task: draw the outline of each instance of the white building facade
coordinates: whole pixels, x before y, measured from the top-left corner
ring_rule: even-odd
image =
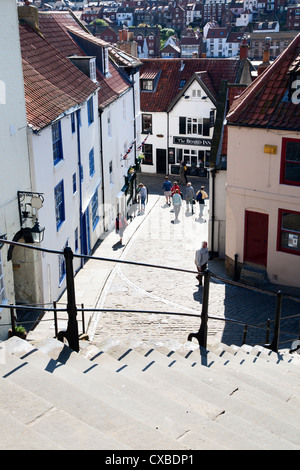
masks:
[[[17,191],[31,191],[26,130],[27,124],[20,47],[16,1],[2,0],[1,5],[2,24],[1,31],[2,45],[9,36],[9,47],[1,47],[0,62],[6,66],[0,68],[0,132],[1,136],[0,151],[1,166],[0,179],[1,186],[0,205],[0,236],[4,236],[11,241],[20,228]],[[13,267],[12,262],[7,260],[9,246],[0,244],[0,304],[15,304]],[[0,340],[6,339],[10,321],[10,313],[8,309],[0,307]]]

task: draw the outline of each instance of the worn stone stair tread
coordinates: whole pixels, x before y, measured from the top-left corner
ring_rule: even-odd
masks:
[[[190,448],[212,449],[223,449],[222,444],[213,439],[213,435],[208,438],[206,434],[206,428],[208,424],[208,420],[201,419],[199,415],[197,416],[193,413],[192,417],[182,414],[180,420],[178,420],[178,413],[174,416],[180,424],[180,427],[174,420],[167,419],[168,423],[164,423],[165,418],[164,413],[165,409],[161,406],[159,417],[156,423],[158,429],[162,432],[167,432],[171,435],[174,434],[174,438],[178,438],[179,446],[181,441]],[[257,444],[243,438],[241,439],[237,432],[228,430],[222,429],[222,426],[215,423],[216,432],[221,433],[218,435],[226,435],[226,439],[227,445],[234,449],[239,449],[256,448]],[[24,356],[24,359],[31,360],[38,367],[45,367],[45,355],[35,348],[29,346],[24,342],[24,349],[22,349],[21,339],[14,339],[13,343],[18,343],[16,349],[16,354],[20,356]],[[53,371],[63,376],[67,374],[60,363],[52,364]],[[105,388],[102,374],[100,374],[100,380],[98,384],[96,381],[93,385],[97,385],[97,392],[101,388]],[[88,387],[92,386],[86,376],[84,381],[80,381],[80,384],[84,383]],[[137,404],[135,401],[132,413],[138,414]],[[75,378],[78,382],[78,371],[74,370]],[[152,406],[149,411],[156,417]],[[187,418],[183,427],[182,423],[182,418]],[[131,404],[125,399],[125,407]],[[71,376],[69,370],[66,379]],[[201,431],[200,422],[205,431]],[[164,430],[164,424],[169,426]],[[152,419],[148,413],[147,418]],[[50,361],[46,358],[46,364]],[[225,441],[224,437],[221,441]],[[13,346],[11,343],[11,350]],[[121,398],[119,394],[118,398]]]
[[[224,406],[227,405],[232,413],[240,413],[243,408],[249,413],[253,413],[255,416],[261,414],[266,422],[269,422],[273,432],[276,434],[276,428],[279,426],[287,432],[288,432],[288,426],[292,428],[296,436],[298,434],[297,421],[293,414],[289,416],[289,423],[281,423],[281,419],[273,416],[273,409],[266,406],[265,400],[255,400],[250,406],[249,401],[253,397],[240,387],[236,396],[240,396],[237,402],[229,400],[227,395],[202,382],[201,385],[192,379],[190,377],[188,381],[185,380],[180,383],[181,387],[189,388],[192,387],[198,393],[200,398],[205,398],[212,403]],[[175,385],[179,380],[181,376],[174,368],[172,375],[164,373],[159,364],[154,368],[149,365],[144,371],[153,376],[157,380],[160,374],[164,374],[164,380],[170,381],[171,385]],[[113,352],[118,357],[119,351],[114,343]],[[127,373],[126,367],[123,373]],[[269,411],[265,411],[267,407]],[[281,437],[285,437],[283,433]],[[247,417],[244,413],[243,416]]]
[[[238,370],[245,366],[248,370],[252,370],[254,365],[256,373],[259,371],[267,376],[269,380],[275,384],[281,384],[282,379],[284,376],[286,385],[292,388],[298,388],[299,382],[299,378],[298,369],[294,370],[291,372],[288,365],[286,366],[278,367],[278,365],[264,359],[255,357],[254,355],[251,356],[244,351],[236,353],[228,351],[228,348],[218,347],[211,346],[211,349],[200,348],[200,351],[193,350],[187,351],[187,349],[177,351],[178,353],[183,355],[191,360],[195,361],[199,360],[199,354],[201,357],[201,364],[213,368],[218,368],[220,364],[227,367],[237,367]],[[288,370],[289,374],[285,374]]]
[[[226,390],[226,385],[232,389],[239,386],[240,383],[246,385],[250,393],[256,392],[254,393],[261,395],[267,400],[270,396],[277,399],[281,402],[288,402],[291,407],[299,408],[300,402],[300,398],[293,393],[289,388],[283,388],[281,382],[275,385],[271,385],[260,377],[256,372],[256,381],[254,384],[252,374],[248,374],[246,369],[240,370],[237,372],[235,368],[231,368],[219,367],[217,371],[216,368],[202,367],[201,370],[201,377],[204,382],[207,373],[207,380],[211,380],[211,384],[218,387],[222,386],[223,389]],[[173,350],[170,351],[166,346],[158,347],[158,350],[148,345],[139,344],[136,346],[138,351],[146,354],[148,358],[154,359],[161,354],[165,355],[168,362],[171,359],[181,362],[185,362],[191,365],[196,364],[193,359],[186,358]],[[193,371],[195,371],[196,367],[193,367]]]
[[[186,427],[182,433],[183,437],[180,441],[184,442],[188,447],[195,448],[195,445],[199,445],[204,448],[218,447],[219,443],[215,443],[214,446],[210,445],[210,441],[205,433],[201,433],[201,428],[199,428],[200,421],[198,416],[196,424],[195,419],[191,420],[190,416],[189,419],[186,423]],[[221,429],[218,431],[226,436],[221,440],[226,441],[227,448],[240,449],[259,448],[259,442],[254,442],[241,436],[241,433],[237,434],[237,430],[231,430],[224,428],[222,431]],[[206,422],[202,424],[205,431],[210,424],[206,419]],[[164,431],[163,423],[160,423],[159,428]],[[110,341],[108,342],[115,345],[119,342],[115,341]],[[94,355],[98,350],[94,346],[93,351]],[[179,429],[175,427],[174,430],[177,434],[177,438]],[[102,384],[103,382],[103,375],[101,374]],[[84,351],[85,354],[88,350],[88,347]],[[213,437],[213,432],[210,438],[211,440]],[[90,370],[97,370],[94,368]],[[274,436],[273,441],[276,440]],[[161,396],[159,398],[161,401]],[[214,425],[216,428],[216,423]],[[247,426],[245,424],[244,428]],[[194,430],[195,428],[196,432]]]
[[[171,342],[167,344],[144,345],[133,340],[122,342],[114,338],[107,338],[98,345],[83,345],[80,353],[76,353],[62,343],[55,340],[48,340],[34,346],[18,338],[12,338],[5,344],[9,364],[0,365],[1,375],[6,371],[13,372],[0,382],[5,380],[7,397],[10,387],[16,387],[15,398],[24,384],[27,400],[38,395],[36,415],[32,410],[29,414],[24,413],[24,419],[32,421],[38,435],[47,435],[49,443],[60,425],[59,432],[67,433],[74,421],[73,440],[67,435],[58,443],[64,448],[70,449],[78,433],[81,437],[80,426],[87,429],[87,437],[95,429],[95,436],[91,441],[90,448],[98,449],[97,434],[103,433],[98,422],[105,422],[106,438],[122,442],[120,447],[114,444],[108,448],[138,449],[157,448],[178,449],[231,449],[235,450],[258,449],[299,449],[298,402],[297,395],[289,395],[290,391],[272,395],[275,385],[262,382],[268,378],[264,368],[256,365],[264,363],[277,375],[277,364],[260,357],[255,362],[247,361],[247,369],[232,359],[230,366],[224,364],[223,357],[217,360],[217,354],[210,351],[202,351],[201,361],[192,367],[197,347]],[[118,413],[121,421],[122,440],[112,422]],[[256,354],[255,350],[246,349],[238,352],[242,357]],[[211,367],[203,367],[200,362],[212,359],[213,353],[215,357]],[[236,357],[235,347],[231,347],[231,352],[225,351],[231,359]],[[88,448],[88,439],[83,438],[80,444],[82,449]],[[85,409],[79,410],[79,397],[83,399]],[[33,383],[34,373],[37,380],[43,382],[43,387]],[[186,359],[182,353],[183,349],[192,351]],[[66,394],[72,397],[73,404],[67,402]],[[280,372],[279,376],[283,379],[288,375]],[[34,418],[40,411],[42,419]],[[129,425],[125,426],[125,417],[129,419]],[[0,391],[0,398],[5,396],[5,392]],[[166,433],[170,435],[165,446]],[[295,372],[288,377],[298,376]],[[104,406],[110,411],[99,409]],[[95,409],[96,416],[90,417]],[[145,438],[149,446],[145,448]],[[54,391],[55,401],[51,400]],[[251,383],[255,379],[255,386]]]
[[[130,414],[139,420],[158,428],[162,432],[175,439],[186,432],[186,428],[178,422],[165,416],[162,408],[157,410],[152,407],[147,406],[147,404],[127,396],[109,385],[103,381],[103,376],[101,372],[97,377],[94,373],[92,376],[87,373],[84,374],[84,380],[82,380],[82,373],[66,364],[62,364],[52,359],[51,373],[65,380],[83,390],[95,396],[100,398],[109,405],[115,406],[122,411]],[[47,370],[49,367],[49,357],[38,349],[33,347],[28,352],[28,346],[26,346],[23,351],[19,346],[17,355],[39,369]],[[89,364],[85,364],[87,369]]]
[[[42,450],[64,450],[64,448],[56,443],[20,421],[1,408],[0,411],[0,419],[1,423],[0,432],[0,450]]]
[[[295,370],[294,366],[296,367],[300,366],[300,354],[295,354],[281,353],[280,351],[277,353],[259,345],[254,346],[250,348],[246,345],[241,346],[241,350],[244,350],[256,356],[262,357],[276,364],[285,364],[291,366]]]
[[[263,390],[264,383],[260,389],[252,386],[248,376],[243,383],[242,376],[231,375],[230,380],[226,380],[230,374],[230,368],[224,369],[219,367],[217,371],[213,368],[203,367],[193,367],[191,371],[182,366],[182,361],[176,361],[180,356],[175,353],[169,357],[152,348],[145,347],[141,344],[125,343],[115,340],[112,346],[112,341],[108,349],[116,358],[120,357],[129,364],[136,364],[137,362],[142,365],[149,363],[152,367],[155,362],[157,366],[172,364],[172,367],[193,379],[200,380],[213,387],[221,389],[229,394],[235,389],[240,386],[244,387],[243,400],[247,401],[251,400],[253,391],[259,399],[266,400],[267,408],[271,406],[281,406],[286,402],[290,403],[286,408],[286,414],[294,414],[292,408],[297,406],[297,397],[286,390],[283,398],[276,396],[276,389],[274,385],[273,388],[265,386],[266,391]],[[136,353],[145,354],[143,359]],[[131,346],[135,346],[136,352]],[[281,383],[279,389],[282,390]],[[271,396],[269,393],[271,389]]]
[[[195,364],[208,365],[204,369],[210,368],[212,370],[218,369],[215,373],[235,377],[239,380],[244,381],[250,388],[254,385],[257,390],[257,384],[254,383],[252,375],[248,372],[249,368],[245,369],[239,368],[238,372],[235,367],[218,367],[219,362],[210,350],[196,349],[194,348],[190,349],[188,344],[187,344],[178,351],[171,350],[170,352],[166,346],[158,347],[158,352],[161,352],[169,357],[179,361],[185,361],[191,364]],[[291,403],[294,407],[300,405],[298,396],[293,395],[297,390],[297,386],[292,380],[292,387],[286,386],[282,388],[282,380],[273,380],[272,386],[266,381],[261,379],[258,373],[258,369],[256,366],[255,373],[256,378],[259,383],[260,390],[273,394],[276,392],[279,397],[283,400],[289,400],[292,395],[294,397]],[[139,343],[138,348],[143,351],[151,351],[148,357],[151,357],[152,349],[149,345],[140,345]],[[204,356],[200,351],[204,351]],[[224,365],[222,360],[220,364]],[[209,360],[205,359],[210,356]],[[193,351],[193,355],[189,354]],[[156,354],[156,350],[152,350],[154,351]],[[210,367],[214,364],[214,367]]]
[[[262,442],[256,439],[256,443],[253,439],[254,434],[253,432],[252,441],[244,437],[239,431],[238,435],[239,428],[234,429],[230,429],[227,424],[227,428],[220,429],[219,432],[222,432],[222,439],[223,445],[226,445],[226,448],[233,449],[244,449],[257,448],[255,449],[261,448]],[[215,427],[217,423],[213,420],[207,421],[201,424],[205,430],[205,434],[206,438],[208,437],[207,432],[208,427],[213,428],[209,437],[213,438],[214,434],[216,431]],[[198,430],[201,422],[197,416],[197,424],[193,418],[195,416],[195,412],[191,413],[193,414],[189,413],[189,422],[186,424],[190,424],[191,428],[194,426],[198,426]],[[277,437],[268,433],[264,430],[263,432],[268,435],[270,434],[269,442],[274,446],[274,441],[276,441],[278,446],[280,442],[283,446],[282,439],[277,441]],[[189,433],[187,432],[182,439],[187,445],[191,445],[191,441],[189,439]],[[245,420],[240,419],[240,429],[243,422],[243,430],[247,429],[249,422]],[[295,448],[292,444],[285,442],[285,448]],[[114,347],[119,341],[113,341]],[[216,416],[224,414],[223,412],[219,412]],[[161,400],[162,396],[160,395],[159,399]],[[266,442],[263,444],[266,445]],[[153,394],[153,387],[152,392]]]
[[[17,357],[7,353],[7,364],[1,365],[0,369],[3,377],[9,374],[10,380],[17,384],[26,388],[47,400],[51,400],[54,406],[65,411],[80,420],[106,434],[112,438],[123,443],[126,448],[147,449],[149,445],[156,448],[161,448],[172,449],[181,448],[180,444],[173,439],[169,438],[158,431],[113,407],[108,405],[101,400],[58,377],[53,378],[48,372],[38,370]]]

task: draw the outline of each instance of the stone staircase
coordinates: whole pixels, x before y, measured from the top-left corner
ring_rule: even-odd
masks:
[[[175,344],[147,343],[131,340],[124,343],[113,338],[105,339],[97,346],[88,342],[81,342],[80,352],[76,353],[62,343],[54,339],[49,339],[33,344],[17,337],[13,337],[0,344],[0,449],[60,450],[150,450],[156,449],[184,451],[200,449],[228,450],[275,449],[295,450],[300,448],[299,410],[300,356],[286,353],[276,354],[260,347],[215,345],[208,350],[198,347],[195,343]]]

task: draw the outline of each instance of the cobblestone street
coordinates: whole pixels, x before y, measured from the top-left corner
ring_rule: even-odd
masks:
[[[199,331],[200,318],[192,315],[200,315],[202,307],[202,293],[194,274],[143,266],[135,266],[118,263],[112,270],[98,303],[97,308],[132,310],[137,312],[102,312],[97,318],[93,341],[96,342],[110,335],[124,340],[130,336],[145,341],[158,341],[165,340],[185,342],[189,333]],[[178,222],[174,224],[174,213],[165,201],[158,186],[162,183],[156,176],[152,178],[157,185],[149,188],[149,200],[145,214],[136,216],[143,218],[142,222],[128,241],[124,235],[124,246],[120,259],[130,261],[195,271],[194,258],[195,252],[208,237],[208,220],[209,201],[207,201],[203,220],[198,218],[198,206],[195,214],[187,213],[185,202],[183,202]],[[212,277],[210,285],[209,315],[238,320],[253,325],[262,324],[264,328],[268,319],[274,320],[277,296],[264,294],[224,283]],[[243,325],[234,325],[210,319],[208,331],[208,345],[219,340],[229,344],[241,344],[243,335]],[[266,331],[250,328],[246,339],[249,344],[265,342]],[[284,298],[282,316],[286,316],[299,314],[299,303]],[[298,336],[299,319],[293,319],[283,325],[282,332],[288,331]],[[223,262],[218,260],[209,261],[209,268],[212,273],[224,275]],[[280,346],[289,349],[291,342],[290,337],[283,334],[281,341],[288,341]],[[197,179],[193,184],[196,191],[201,184]],[[143,314],[140,310],[152,312]],[[273,321],[270,336],[272,340]],[[178,315],[167,315],[172,312]]]

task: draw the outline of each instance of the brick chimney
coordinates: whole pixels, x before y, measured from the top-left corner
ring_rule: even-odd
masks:
[[[249,48],[247,40],[245,36],[244,36],[241,41],[240,48],[240,60],[249,58],[248,57],[248,50]]]
[[[263,61],[258,67],[258,75],[260,75],[270,64],[270,46],[271,38],[266,36],[265,41],[263,53]]]
[[[18,15],[19,21],[22,20],[33,28],[38,34],[42,35],[42,34],[39,28],[38,8],[29,4],[28,0],[24,6],[18,6]]]

